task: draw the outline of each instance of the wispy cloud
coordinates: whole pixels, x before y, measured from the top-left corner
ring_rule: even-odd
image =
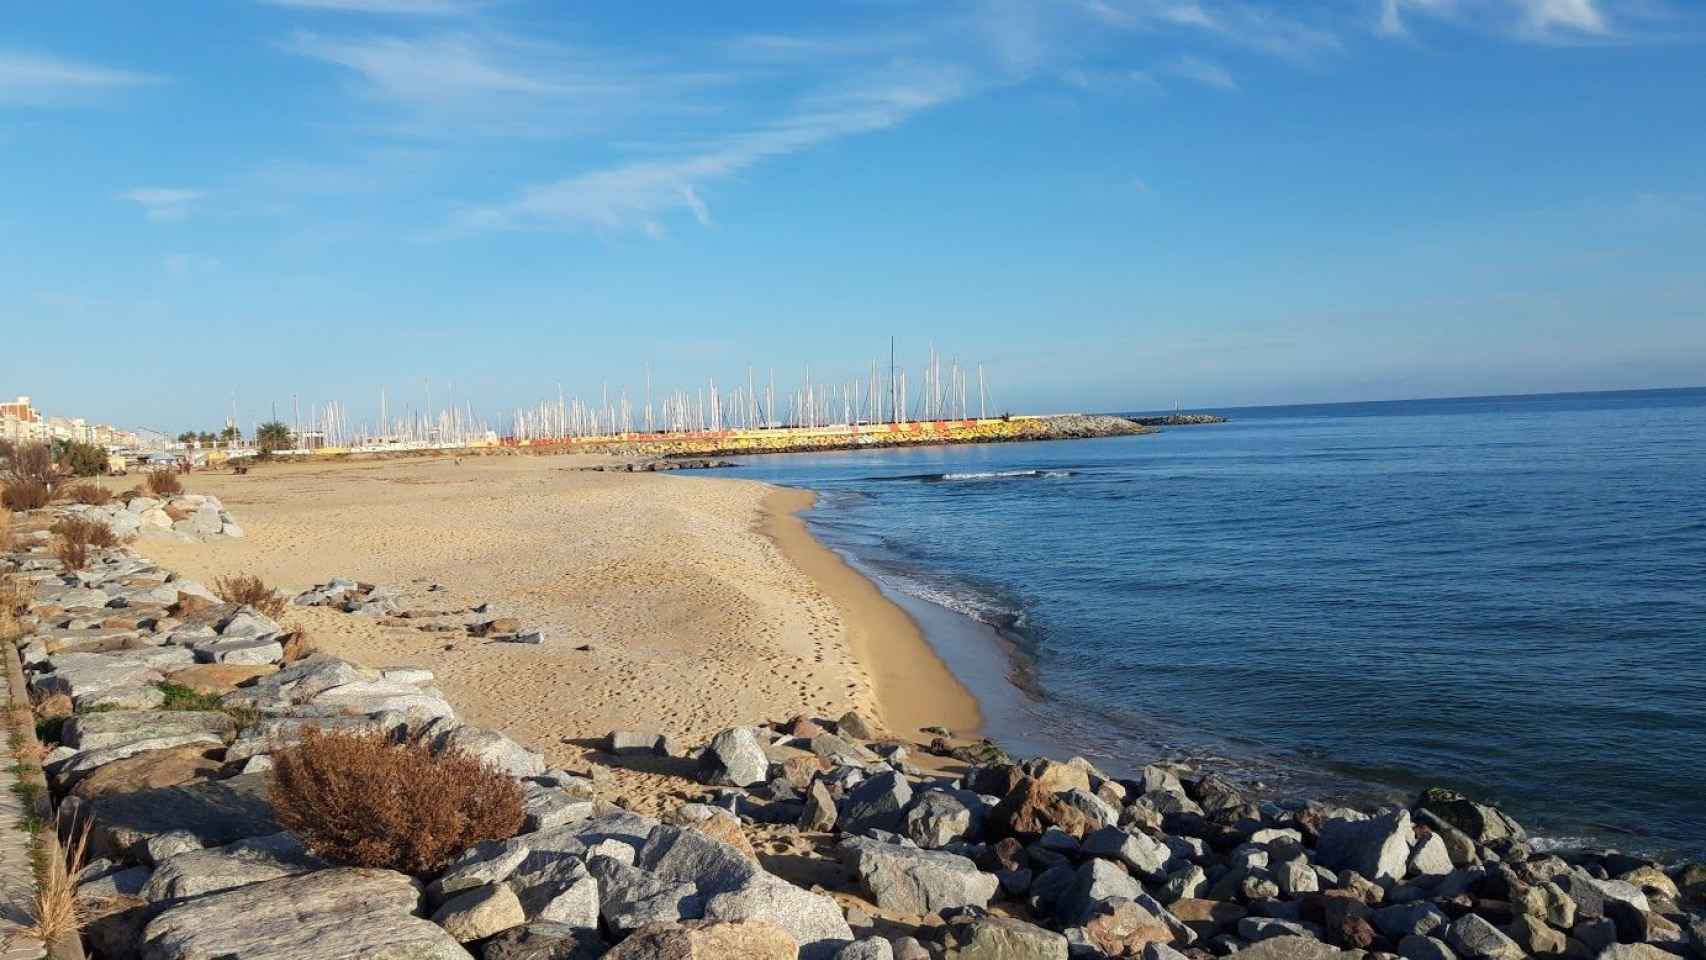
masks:
[[[662,231],[657,218],[686,209],[702,223],[711,223],[710,210],[700,195],[703,187],[741,174],[769,160],[817,147],[835,140],[896,127],[914,115],[962,96],[966,91],[965,80],[955,69],[920,69],[801,99],[787,115],[762,126],[701,144],[697,150],[669,158],[640,161],[587,172],[526,189],[514,200],[467,210],[456,220],[459,230],[592,228],[615,231],[640,230],[656,236]]]
[[[1218,64],[1190,55],[1183,55],[1159,68],[1170,74],[1212,88],[1228,91],[1239,90],[1239,85],[1228,70]]]
[[[141,206],[150,220],[163,222],[181,219],[188,215],[194,202],[205,196],[205,191],[182,188],[145,187],[125,191],[119,196]]]
[[[658,104],[680,108],[685,93],[724,82],[724,76],[710,71],[668,71],[612,56],[504,35],[463,31],[416,37],[390,36],[337,37],[299,31],[285,46],[289,51],[353,71],[363,97],[399,112],[393,123],[407,133],[569,134],[589,120],[615,116],[654,104],[647,112],[659,112]]]
[[[260,0],[263,4],[280,7],[344,13],[410,16],[463,16],[476,12],[483,4],[466,0]]]
[[[1386,37],[1406,37],[1412,34],[1412,21],[1424,18],[1470,30],[1500,34],[1517,41],[1547,44],[1578,42],[1637,42],[1643,39],[1642,25],[1676,20],[1678,15],[1667,0],[1380,0],[1374,32]]]
[[[46,105],[75,101],[114,90],[164,83],[163,79],[152,75],[77,62],[43,54],[0,51],[0,105]]]

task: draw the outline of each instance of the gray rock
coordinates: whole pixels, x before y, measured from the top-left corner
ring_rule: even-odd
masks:
[[[943,960],[1068,960],[1068,943],[1065,937],[1032,924],[1004,917],[984,916],[967,923],[950,925]]]
[[[478,760],[499,772],[518,778],[536,776],[545,772],[546,765],[542,756],[527,750],[513,740],[497,732],[470,726],[459,726],[436,740],[434,747],[439,752],[459,751]]]
[[[1596,955],[1596,960],[1676,960],[1677,955],[1650,944],[1643,943],[1627,944],[1611,944]]]
[[[281,662],[284,655],[283,643],[269,637],[241,637],[202,641],[193,645],[195,658],[202,663],[217,663],[237,665],[263,665]]]
[[[938,849],[956,841],[964,839],[972,833],[980,808],[975,796],[947,790],[932,790],[917,795],[903,814],[900,831],[919,846],[928,849]]]
[[[267,798],[266,774],[245,774],[222,781],[201,780],[169,787],[103,795],[74,805],[77,815],[91,815],[90,853],[151,863],[159,862],[169,849],[174,853],[205,847],[220,846],[248,838],[280,833]]]
[[[139,740],[100,749],[82,751],[55,763],[50,769],[65,785],[73,784],[100,767],[110,763],[143,753],[197,744],[204,744],[211,748],[223,747],[224,743],[218,736],[203,733]]]
[[[596,960],[609,949],[596,930],[589,930],[552,922],[531,922],[496,935],[483,948],[480,960]]]
[[[110,871],[96,878],[80,883],[77,888],[77,897],[89,901],[110,900],[120,898],[140,897],[150,878],[151,870],[144,866]]]
[[[235,734],[237,725],[229,715],[218,711],[111,711],[74,716],[66,720],[61,731],[61,742],[80,751],[104,749],[138,741],[166,737],[209,734],[228,742]]]
[[[524,780],[524,832],[535,832],[587,819],[593,815],[596,804],[592,798],[581,796],[580,792],[545,786]]]
[[[1409,874],[1415,876],[1443,876],[1451,873],[1455,866],[1444,839],[1439,834],[1431,834],[1427,839],[1417,843],[1411,852],[1408,865]]]
[[[166,910],[147,924],[143,935],[142,960],[207,960],[218,957],[240,957],[244,960],[302,960],[309,957],[359,957],[363,960],[469,960],[469,955],[439,926],[414,915],[420,892],[410,877],[390,871],[340,868],[258,883],[198,898]]]
[[[862,887],[880,909],[908,915],[925,915],[949,908],[971,906],[984,907],[997,890],[1000,881],[992,874],[981,873],[973,861],[944,851],[922,850],[860,838],[849,838],[839,845],[841,858],[858,874]]]
[[[834,797],[821,779],[814,779],[805,796],[802,813],[797,825],[800,830],[811,832],[828,832],[835,827],[838,817],[838,813]]]
[[[634,755],[656,755],[662,738],[658,734],[650,732],[622,731],[613,731],[608,736],[606,748],[609,753],[619,756]]]
[[[653,922],[672,922],[700,917],[704,911],[704,899],[694,884],[666,880],[608,857],[596,856],[587,861],[587,870],[597,881],[600,900],[600,917],[614,931],[627,932]]]
[[[224,846],[187,852],[166,860],[156,869],[139,895],[150,902],[187,899],[325,868],[327,864],[308,852],[297,838],[285,831],[268,836],[252,838]]]
[[[227,748],[225,758],[227,763],[241,762],[253,757],[286,749],[300,743],[307,728],[355,734],[394,731],[394,726],[377,717],[358,716],[354,717],[276,717],[261,720],[238,735]]]
[[[150,709],[164,700],[156,686],[165,679],[158,671],[121,654],[79,653],[72,652],[51,655],[45,659],[50,672],[34,674],[29,683],[31,690],[43,695],[63,694],[71,698],[75,706],[85,709],[98,706],[117,707],[125,709]],[[153,701],[140,706],[129,706],[149,701]],[[152,697],[143,691],[152,691]]]
[[[833,956],[833,960],[894,960],[894,952],[890,942],[880,937],[868,937],[842,946]]]
[[[1403,809],[1366,820],[1331,819],[1322,824],[1317,845],[1317,860],[1333,870],[1350,869],[1372,880],[1401,881],[1407,869],[1413,834],[1409,813]]]
[[[1160,899],[1165,903],[1172,903],[1182,899],[1195,899],[1200,897],[1208,885],[1207,875],[1201,867],[1196,865],[1188,865],[1168,875],[1161,888]]]
[[[1129,832],[1118,827],[1108,826],[1087,834],[1082,841],[1082,852],[1086,855],[1114,860],[1124,864],[1131,872],[1151,882],[1159,882],[1164,879],[1171,852],[1165,845],[1142,833]]]
[[[515,893],[507,884],[500,883],[459,893],[446,902],[433,914],[432,919],[460,942],[466,943],[483,939],[526,922],[527,918]]]
[[[509,877],[531,854],[527,844],[510,841],[487,841],[469,849],[451,863],[431,885],[428,892],[434,900],[439,901],[458,893],[501,882]]]
[[[1455,953],[1463,957],[1484,960],[1523,960],[1524,954],[1520,946],[1492,923],[1475,914],[1466,914],[1450,924],[1445,933],[1445,939]]]
[[[1312,937],[1276,936],[1239,951],[1235,955],[1240,960],[1339,960],[1340,950]]]
[[[1415,902],[1378,908],[1372,912],[1372,923],[1377,930],[1390,939],[1396,941],[1408,936],[1427,936],[1437,931],[1442,931],[1450,922],[1449,918],[1431,902]]]
[[[735,727],[717,734],[706,747],[702,759],[704,780],[708,783],[745,787],[768,780],[769,760],[750,727]]]
[[[1304,856],[1297,856],[1272,865],[1269,870],[1282,895],[1289,897],[1319,891],[1319,877]]]
[[[1612,916],[1611,905],[1619,904],[1643,913],[1650,911],[1651,904],[1640,888],[1621,880],[1599,880],[1578,867],[1558,877],[1555,882],[1576,904],[1579,916],[1590,918]]]
[[[1305,937],[1313,937],[1312,933],[1302,923],[1272,918],[1247,916],[1239,920],[1237,927],[1239,937],[1253,943],[1282,936]]]
[[[761,867],[733,846],[694,829],[661,824],[652,830],[636,856],[635,866],[661,878],[693,884],[703,891],[717,892],[739,888],[763,872]]]
[[[1457,960],[1456,954],[1440,940],[1425,936],[1410,935],[1402,938],[1398,944],[1398,953],[1405,960]]]
[[[1062,893],[1055,907],[1055,915],[1064,925],[1077,926],[1085,922],[1098,901],[1113,899],[1135,900],[1146,897],[1138,880],[1110,861],[1093,858],[1081,865],[1075,873],[1072,885]]]
[[[896,832],[900,826],[905,809],[912,799],[912,790],[905,777],[893,770],[869,778],[851,792],[842,808],[839,820],[842,831],[849,833],[862,833],[869,830]]]

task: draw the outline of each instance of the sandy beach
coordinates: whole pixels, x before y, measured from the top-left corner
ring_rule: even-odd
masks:
[[[728,726],[803,714],[833,718],[852,708],[873,716],[895,736],[917,740],[930,723],[969,733],[980,723],[976,702],[937,658],[907,615],[811,536],[796,513],[811,504],[812,494],[738,479],[737,470],[714,478],[590,472],[577,469],[596,461],[567,457],[494,456],[265,466],[245,476],[199,473],[186,478],[188,490],[219,495],[245,528],[247,538],[204,543],[146,541],[138,549],[165,565],[210,584],[218,575],[254,574],[291,594],[338,576],[406,589],[413,605],[442,611],[491,601],[496,612],[545,629],[544,645],[526,646],[416,630],[318,608],[291,608],[286,619],[308,628],[318,649],[370,665],[415,664],[433,669],[446,696],[469,721],[503,731],[562,765],[579,765],[593,741],[614,729],[653,730],[697,742]]]

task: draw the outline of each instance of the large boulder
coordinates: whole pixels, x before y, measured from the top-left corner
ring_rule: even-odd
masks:
[[[975,828],[982,816],[983,808],[975,795],[967,791],[931,790],[915,797],[902,817],[901,832],[920,846],[929,849],[937,849],[975,835]]]
[[[1056,827],[1075,838],[1106,825],[1048,789],[1042,781],[1026,776],[1016,783],[991,813],[988,819],[993,836],[1039,837],[1051,827]]]
[[[1521,840],[1527,837],[1523,828],[1496,808],[1475,802],[1457,792],[1441,788],[1431,788],[1422,792],[1418,806],[1426,810],[1462,832],[1475,842],[1485,844],[1507,839]]]
[[[1335,870],[1350,869],[1369,879],[1397,881],[1402,880],[1407,870],[1413,837],[1413,829],[1408,811],[1398,810],[1384,815],[1364,820],[1341,818],[1327,820],[1321,825],[1317,845],[1317,859],[1322,865]]]
[[[1524,951],[1518,944],[1492,923],[1475,914],[1466,914],[1452,923],[1445,931],[1445,940],[1459,957],[1481,960],[1524,960]]]
[[[896,831],[900,826],[901,818],[912,797],[912,790],[906,778],[897,772],[891,771],[867,778],[851,792],[842,806],[838,823],[845,833],[862,833],[869,830]]]
[[[1068,942],[1062,935],[1020,920],[986,915],[971,921],[950,926],[942,957],[946,960],[1068,960]]]
[[[701,759],[703,780],[707,783],[743,787],[768,781],[769,759],[753,731],[746,727],[735,727],[717,734],[706,747]]]
[[[252,773],[217,781],[202,781],[130,793],[110,793],[76,803],[76,815],[91,816],[90,855],[155,863],[172,854],[280,833],[281,828],[273,817],[264,773]]]
[[[133,792],[177,785],[196,780],[217,779],[224,769],[221,750],[197,743],[163,750],[152,750],[106,764],[81,777],[71,791],[71,795],[83,799],[91,799],[106,794]]]
[[[1287,936],[1277,936],[1262,941],[1237,952],[1238,960],[1338,960],[1342,955],[1338,948],[1311,937]]]
[[[788,934],[776,925],[762,921],[688,921],[681,923],[659,923],[642,927],[605,955],[606,960],[763,960],[795,960],[799,947]]]
[[[1171,852],[1167,846],[1142,833],[1129,832],[1116,826],[1107,826],[1085,835],[1081,849],[1085,855],[1114,860],[1123,864],[1133,873],[1151,882],[1161,882],[1165,877]]]
[[[412,878],[390,871],[343,868],[321,871],[249,885],[198,898],[168,909],[148,923],[143,935],[142,960],[209,960],[222,957],[240,957],[244,960],[303,960],[310,957],[359,958],[363,960],[469,960],[470,956],[444,929],[415,915],[420,892]]]
[[[442,904],[432,917],[432,921],[438,924],[459,941],[465,943],[483,939],[526,922],[527,918],[517,895],[509,885],[501,883],[462,892]]]
[[[605,955],[608,947],[596,930],[581,929],[564,924],[551,922],[532,922],[500,933],[485,944],[480,955],[482,960],[597,960]]]
[[[859,876],[862,887],[880,909],[900,914],[920,916],[951,908],[971,906],[984,907],[997,890],[1000,880],[994,875],[981,872],[972,860],[944,851],[923,850],[861,838],[849,838],[840,844],[841,857]]]
[[[434,748],[442,752],[458,751],[468,755],[497,771],[516,778],[534,777],[544,773],[547,766],[542,756],[527,749],[501,733],[472,726],[458,726],[435,740]]]
[[[137,742],[174,737],[212,736],[226,743],[236,734],[236,722],[228,715],[219,711],[110,711],[76,716],[67,719],[63,726],[60,739],[63,744],[79,751],[101,750]]]
[[[219,847],[182,853],[163,862],[154,871],[140,892],[142,898],[151,902],[182,900],[325,868],[327,864],[308,852],[301,842],[290,833],[281,832],[268,836],[252,838]]]

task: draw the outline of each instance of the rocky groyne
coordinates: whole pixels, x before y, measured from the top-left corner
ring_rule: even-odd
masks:
[[[1227,418],[1218,415],[1204,414],[1174,414],[1161,416],[1137,417],[1130,418],[1134,422],[1145,427],[1166,427],[1189,426],[1218,424],[1227,422]]]
[[[860,714],[753,722],[688,745],[666,730],[613,730],[584,767],[557,769],[530,746],[461,720],[424,668],[362,664],[289,649],[285,626],[121,547],[102,550],[81,569],[68,571],[39,538],[25,536],[0,555],[0,572],[25,601],[15,642],[47,749],[42,759],[63,822],[88,824],[90,859],[79,876],[90,955],[111,960],[595,960],[787,960],[1080,960],[1229,956],[1261,960],[1382,958],[1508,960],[1531,956],[1653,960],[1706,956],[1706,865],[1662,863],[1607,851],[1545,852],[1500,810],[1447,791],[1426,791],[1407,805],[1358,810],[1310,800],[1269,801],[1224,778],[1173,765],[1136,763],[1122,776],[1077,758],[1014,760],[991,743],[958,739],[945,729],[888,732]],[[519,785],[525,803],[521,828],[421,875],[341,865],[281,827],[269,791],[271,767],[313,730],[378,733],[392,742],[474,757]],[[661,817],[638,814],[601,786],[604,767],[646,768],[671,778]],[[296,598],[358,616],[401,616],[386,588],[333,579]],[[499,631],[490,610],[440,611],[472,634]],[[50,517],[24,515],[20,523],[40,529]]]

